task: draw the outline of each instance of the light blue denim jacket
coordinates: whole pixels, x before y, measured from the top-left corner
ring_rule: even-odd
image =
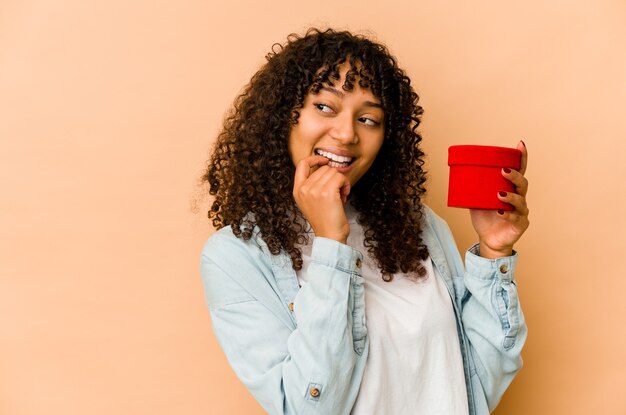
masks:
[[[362,252],[333,240],[319,237],[314,238],[309,268],[310,282],[301,288],[287,254],[272,255],[256,230],[251,240],[245,241],[234,236],[230,227],[224,227],[209,238],[202,252],[201,273],[214,332],[235,373],[269,414],[349,414],[358,394],[368,354],[368,339],[365,319],[364,288],[360,268]],[[424,206],[423,238],[435,267],[446,285],[453,303],[464,366],[470,415],[483,415],[492,411],[522,365],[521,352],[527,332],[513,277],[518,255],[491,260],[477,256],[477,244],[466,253],[465,270],[448,225],[429,208]]]

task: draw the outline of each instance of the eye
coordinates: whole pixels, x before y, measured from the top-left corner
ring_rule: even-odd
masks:
[[[330,114],[335,112],[334,111],[330,106],[322,103],[314,103],[313,105],[321,112]]]
[[[359,121],[369,126],[376,126],[380,125],[380,122],[368,117],[363,117],[359,118]]]

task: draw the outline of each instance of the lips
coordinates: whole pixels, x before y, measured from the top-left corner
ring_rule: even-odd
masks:
[[[342,150],[334,149],[331,151],[328,149],[318,149],[313,150],[316,155],[320,155],[329,159],[329,166],[339,168],[347,167],[357,158],[352,156],[349,152]]]

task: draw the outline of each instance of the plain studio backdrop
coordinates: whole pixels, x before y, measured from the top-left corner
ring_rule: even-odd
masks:
[[[531,227],[517,246],[520,262],[517,281],[529,328],[524,367],[494,413],[501,415],[552,414],[626,414],[626,360],[624,255],[626,172],[626,2],[617,1],[377,1],[257,2],[155,1],[2,0],[0,4],[0,409],[2,415],[207,414],[263,414],[262,409],[235,377],[213,335],[199,275],[199,254],[212,230],[206,218],[208,202],[199,198],[197,181],[227,109],[275,42],[283,42],[290,32],[303,33],[308,26],[334,27],[368,34],[387,44],[411,77],[425,111],[421,128],[429,175],[427,202],[449,222],[462,252],[476,241],[467,210],[447,208],[447,146],[466,143],[514,147],[519,138],[527,142],[529,157]]]

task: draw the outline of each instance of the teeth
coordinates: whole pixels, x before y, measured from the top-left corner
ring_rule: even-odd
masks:
[[[352,157],[341,156],[325,151],[321,150],[317,149],[319,150],[315,150],[316,153],[336,162],[341,163],[349,163],[352,159]]]
[[[328,164],[329,167],[346,167],[350,164],[348,163],[339,163],[334,161],[330,161]]]

